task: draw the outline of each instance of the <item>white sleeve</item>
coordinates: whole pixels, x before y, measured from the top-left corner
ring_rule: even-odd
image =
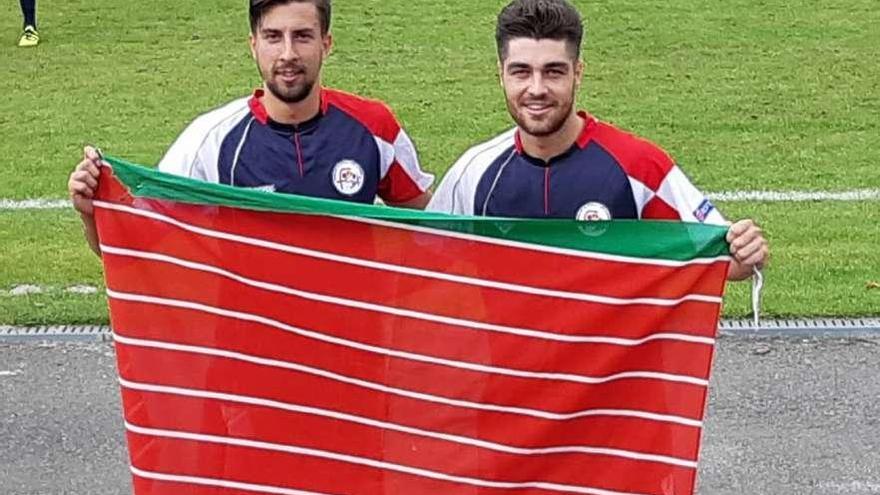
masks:
[[[378,195],[384,202],[397,203],[407,201],[427,191],[434,180],[434,176],[425,172],[421,169],[415,146],[412,141],[403,129],[399,128],[393,143],[389,143],[378,136],[373,136],[380,152],[381,166],[381,174]],[[399,125],[395,121],[395,126]]]
[[[500,158],[503,153],[508,152],[508,160],[514,151],[514,135],[517,128],[513,128],[489,141],[473,147],[463,154],[448,171],[435,191],[432,200],[425,210],[460,215],[478,215],[474,203],[477,189],[483,176],[495,160]]]
[[[199,152],[203,140],[198,135],[196,123],[192,122],[177,138],[158,164],[158,169],[162,172],[195,179],[208,181],[207,171],[199,158]]]
[[[167,151],[158,164],[158,169],[163,172],[204,181],[216,183],[220,180],[217,164],[223,140],[229,131],[249,114],[248,98],[241,98],[201,115],[191,122]]]
[[[411,139],[402,127],[393,145],[394,149],[394,160],[401,166],[408,176],[417,186],[423,192],[427,191],[434,181],[434,175],[422,171],[415,146]]]
[[[678,166],[674,166],[666,176],[657,191],[657,196],[676,210],[680,217],[681,221],[703,223],[713,225],[727,225],[727,221],[709,199],[699,190],[693,184]]]
[[[462,187],[460,187],[463,174],[469,161],[467,154],[457,160],[455,164],[449,169],[434,192],[431,200],[427,206],[425,211],[462,215],[473,215],[473,198],[469,202],[463,195]],[[467,205],[470,205],[470,209],[466,209]]]

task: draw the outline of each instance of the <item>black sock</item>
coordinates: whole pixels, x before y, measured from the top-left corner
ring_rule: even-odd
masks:
[[[21,9],[24,19],[24,25],[28,27],[28,25],[36,27],[36,0],[20,0]]]

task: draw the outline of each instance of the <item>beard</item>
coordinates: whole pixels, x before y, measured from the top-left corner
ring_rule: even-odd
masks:
[[[506,101],[509,113],[520,129],[532,136],[539,137],[546,137],[554,134],[561,129],[572,112],[574,107],[575,94],[575,90],[573,87],[570,97],[566,100],[556,102],[556,104],[540,121],[529,116],[525,105],[519,105],[508,97]],[[551,101],[543,100],[530,100],[536,102],[548,103]]]
[[[263,78],[267,88],[275,97],[284,102],[290,104],[298,103],[304,100],[311,94],[316,82],[316,77],[310,77],[308,69],[301,65],[286,65],[288,66],[273,67],[270,74],[263,74]],[[285,84],[277,80],[276,77],[281,70],[296,70],[300,76],[300,81],[293,84]]]

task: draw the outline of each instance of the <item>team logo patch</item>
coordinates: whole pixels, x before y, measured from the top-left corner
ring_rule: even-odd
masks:
[[[589,202],[578,209],[575,218],[580,221],[604,221],[612,219],[611,212],[604,204],[596,202]]]
[[[711,201],[706,198],[694,212],[694,215],[697,220],[702,223],[707,219],[709,215],[715,208]]]
[[[333,167],[332,174],[332,182],[337,191],[343,195],[350,196],[357,194],[363,188],[365,176],[363,168],[356,162],[352,160],[342,160]]]

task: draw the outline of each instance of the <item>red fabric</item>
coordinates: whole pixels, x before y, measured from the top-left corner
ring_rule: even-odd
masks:
[[[646,203],[642,213],[642,218],[646,220],[680,220],[681,218],[678,211],[658,196],[655,196]]]
[[[264,95],[264,90],[260,89],[256,89],[253,94],[253,95],[248,101],[249,108],[255,119],[260,123],[264,125],[268,124],[269,118],[268,113],[261,100]]]
[[[391,165],[388,171],[379,183],[378,190],[378,195],[384,200],[389,203],[394,204],[402,203],[413,199],[424,193],[419,186],[406,172],[396,159]]]
[[[603,122],[597,124],[593,137],[594,142],[611,154],[629,176],[639,181],[653,191],[657,191],[668,173],[673,169],[674,163],[667,153],[653,143],[621,130],[609,124]]]
[[[394,144],[401,129],[400,125],[388,106],[380,101],[366,98],[335,89],[324,88],[321,93],[322,103],[326,109],[330,106],[335,107],[349,115],[366,127],[373,135],[389,143]]]
[[[113,210],[99,202],[96,209],[103,254],[136,494],[293,493],[395,495],[463,493],[484,495],[584,493],[692,495],[719,302],[690,300],[672,304],[616,304],[578,297],[587,293],[608,298],[676,299],[695,294],[720,298],[726,267],[723,262],[675,266],[601,259],[494,244],[342,218],[250,211],[131,198],[110,175],[103,176],[98,198],[120,206]],[[572,342],[586,336],[612,338],[654,338],[643,343]],[[658,337],[664,332],[680,335],[676,341]]]

